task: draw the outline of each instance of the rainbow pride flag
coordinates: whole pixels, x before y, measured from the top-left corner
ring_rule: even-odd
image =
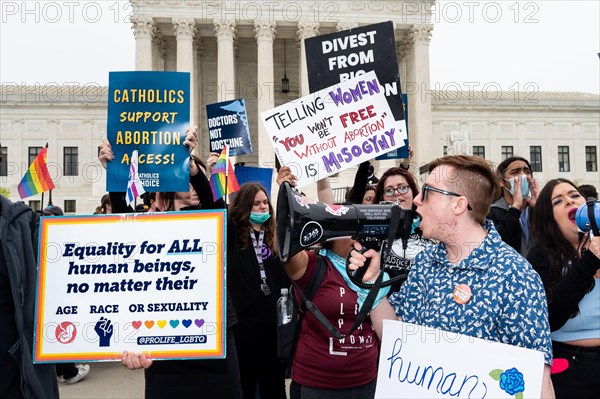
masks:
[[[229,149],[228,145],[225,145],[215,165],[210,178],[210,183],[213,195],[213,200],[215,201],[229,194],[239,191],[240,188],[230,160],[228,159]]]
[[[47,153],[47,145],[41,149],[41,150],[26,172],[18,186],[18,191],[21,199],[22,199],[44,192],[51,190],[55,187],[53,183],[46,165]]]

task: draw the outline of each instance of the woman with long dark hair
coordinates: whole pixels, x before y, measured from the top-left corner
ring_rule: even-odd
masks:
[[[550,327],[552,332],[554,359],[552,379],[557,398],[594,398],[600,391],[600,303],[600,237],[592,237],[579,233],[575,220],[575,212],[579,206],[585,203],[585,199],[571,181],[561,178],[549,181],[541,191],[537,200],[530,228],[535,244],[529,253],[527,259],[539,274],[547,291]]]
[[[257,387],[261,398],[285,399],[285,366],[277,356],[277,333],[276,304],[282,288],[288,288],[290,283],[279,260],[275,243],[275,214],[265,188],[257,183],[246,183],[241,186],[229,207],[229,219],[227,229],[227,277],[228,287],[238,318],[238,322],[233,329],[238,355],[243,396],[247,399],[255,399]]]

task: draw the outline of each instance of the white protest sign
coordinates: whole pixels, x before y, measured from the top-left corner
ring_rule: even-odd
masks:
[[[225,243],[225,210],[116,215],[48,217],[42,218],[40,229],[40,254],[36,311],[34,362],[120,360],[122,351],[146,352],[154,359],[221,358],[225,357]]]
[[[386,100],[383,87],[379,84],[375,72],[371,71],[353,79],[343,82],[267,111],[261,113],[261,117],[280,163],[291,168],[298,181],[298,186],[309,184],[404,145],[406,132],[397,130],[397,124]]]
[[[544,365],[544,357],[542,352],[476,338],[464,335],[393,320],[383,320],[383,333],[375,398],[380,399],[405,398],[540,398]]]

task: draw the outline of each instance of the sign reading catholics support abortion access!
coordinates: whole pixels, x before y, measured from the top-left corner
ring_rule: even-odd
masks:
[[[52,217],[41,219],[39,268],[36,300],[34,362],[80,362],[107,360],[120,360],[122,351],[147,353],[153,359],[225,358],[225,256],[226,218],[224,210],[207,211],[137,214]]]
[[[225,145],[229,144],[229,156],[236,156],[253,153],[251,142],[245,103],[244,98],[235,100],[206,105],[207,119],[208,124],[210,152],[216,153],[220,153]]]
[[[472,337],[394,320],[383,320],[383,337],[381,346],[375,399],[416,398],[502,398],[509,399],[540,398],[544,366],[544,356],[542,352]]]
[[[282,105],[274,109],[261,113],[261,117],[281,165],[289,167],[298,179],[297,183],[300,187],[319,180],[401,146],[403,137],[397,134],[395,121],[375,73],[371,71],[363,75]]]
[[[186,130],[190,127],[190,74],[181,72],[159,72],[142,71],[138,72],[110,72],[109,76],[107,134],[115,157],[113,161],[107,163],[107,191],[126,192],[129,176],[129,163],[132,152],[138,148],[138,172],[139,178],[146,192],[176,192],[189,190],[189,150],[183,145]]]
[[[403,108],[401,86],[400,82],[393,23],[389,21],[313,37],[305,40],[305,46],[309,87],[310,91],[314,92],[361,75],[369,71],[375,71],[397,123],[395,127],[397,135],[405,140],[404,146],[386,156],[387,159],[408,157],[408,145],[406,125]]]

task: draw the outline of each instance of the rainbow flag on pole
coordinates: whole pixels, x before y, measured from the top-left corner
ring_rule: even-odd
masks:
[[[213,195],[213,200],[215,201],[229,194],[239,191],[240,188],[230,160],[228,159],[229,149],[228,145],[225,145],[215,165],[210,178],[210,183]]]
[[[54,189],[54,185],[51,178],[46,164],[47,154],[47,145],[41,149],[41,150],[26,172],[18,186],[18,191],[21,199],[25,198]]]

